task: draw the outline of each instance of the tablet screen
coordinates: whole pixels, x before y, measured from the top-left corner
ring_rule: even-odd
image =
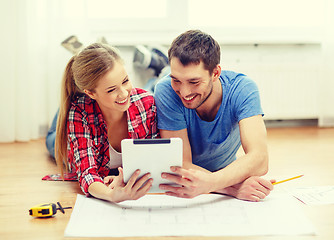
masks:
[[[137,169],[141,170],[140,177],[149,172],[151,173],[151,178],[153,178],[153,184],[149,192],[165,192],[159,189],[159,184],[171,184],[171,182],[161,178],[161,172],[170,172],[170,166],[182,166],[182,159],[183,155],[182,153],[183,147],[181,138],[164,138],[162,139],[125,139],[121,141],[122,153],[122,160],[124,176],[124,182],[126,183]]]

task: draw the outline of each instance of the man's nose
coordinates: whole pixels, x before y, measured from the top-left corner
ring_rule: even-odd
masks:
[[[184,85],[180,87],[180,94],[182,97],[186,97],[191,94],[191,90],[189,86],[185,85]]]

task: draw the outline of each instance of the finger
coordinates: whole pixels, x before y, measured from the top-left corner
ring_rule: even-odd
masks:
[[[120,183],[124,183],[124,179],[123,181],[124,177],[124,175],[122,167],[120,167],[118,168],[119,174],[117,177],[116,175],[114,180],[118,181],[116,182],[120,184]]]
[[[260,198],[258,196],[254,195],[249,195],[251,196],[243,200],[245,200],[255,202],[259,202],[260,200]]]
[[[255,191],[261,193],[261,195],[264,194],[265,196],[269,195],[271,190],[267,188],[262,186],[263,185],[260,185],[254,189]]]
[[[140,171],[138,168],[132,175],[126,185],[126,187],[132,188],[134,185],[140,173]]]
[[[259,199],[263,199],[269,194],[266,194],[260,191],[259,191],[254,194],[254,195],[258,197]]]
[[[274,189],[273,188],[272,182],[262,178],[260,178],[258,182],[260,185],[270,191]]]
[[[181,197],[180,194],[179,194],[172,192],[165,192],[166,195],[176,197]]]
[[[174,166],[170,167],[170,168],[172,172],[177,174],[183,177],[183,178],[189,180],[187,181],[192,181],[193,177],[192,169],[185,169],[177,166]]]
[[[139,189],[138,194],[138,196],[142,197],[143,196],[151,189],[153,183],[153,179],[149,179],[143,186],[143,187]]]
[[[272,184],[276,182],[276,179],[272,179],[270,180],[271,184]]]
[[[186,194],[186,188],[181,186],[177,186],[168,184],[160,184],[159,187],[160,189],[165,191],[168,192],[172,192],[178,195],[182,195]]]
[[[112,177],[110,176],[106,176],[108,177],[105,177],[103,181],[104,181],[104,184],[110,184],[112,181]]]
[[[118,168],[119,174],[118,176],[111,176],[113,177],[113,181],[111,182],[110,187],[120,186],[124,186],[123,175],[123,169],[120,167]]]
[[[173,192],[165,192],[166,195],[180,198],[192,198],[187,194],[177,193]]]
[[[250,195],[250,201],[255,201],[257,202],[264,199],[264,198],[268,195],[260,191],[257,191],[253,193]]]
[[[142,187],[143,187],[143,184],[149,179],[151,175],[150,173],[146,173],[146,174],[136,181],[132,188],[135,192],[136,191]]]
[[[122,167],[118,167],[119,175],[117,176],[119,176],[123,179],[124,174],[123,171]]]
[[[180,185],[189,186],[190,186],[191,182],[189,179],[184,177],[180,175],[178,175],[167,173],[162,173],[161,176],[162,178],[178,184]]]

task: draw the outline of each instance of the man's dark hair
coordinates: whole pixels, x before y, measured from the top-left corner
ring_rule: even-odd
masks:
[[[201,60],[204,64],[204,68],[212,74],[213,70],[220,62],[220,46],[210,35],[203,32],[199,30],[190,30],[185,32],[180,35],[173,41],[169,50],[168,53],[169,62],[174,57],[178,58],[183,65],[186,66],[189,64],[199,64]]]

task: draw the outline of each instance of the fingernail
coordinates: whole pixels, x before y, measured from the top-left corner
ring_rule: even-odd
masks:
[[[161,176],[162,178],[166,178],[166,174],[164,173],[162,173]]]

